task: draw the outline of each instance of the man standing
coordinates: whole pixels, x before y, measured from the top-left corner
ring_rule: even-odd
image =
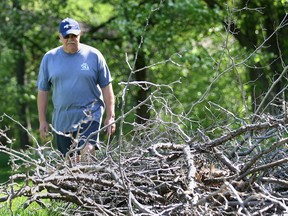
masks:
[[[114,110],[115,104],[115,100],[111,82],[112,80],[109,69],[103,56],[96,48],[80,43],[80,35],[81,31],[78,22],[70,18],[63,19],[59,26],[59,37],[62,45],[47,52],[42,59],[37,82],[38,92],[37,102],[39,119],[39,130],[42,137],[46,137],[49,130],[49,125],[46,119],[46,112],[48,104],[48,99],[49,91],[52,90],[52,98],[54,109],[52,117],[52,126],[57,131],[56,136],[56,142],[59,150],[65,157],[72,144],[73,138],[77,137],[78,143],[78,147],[86,143],[84,150],[92,151],[98,140],[98,134],[93,136],[86,142],[86,138],[92,133],[98,130],[101,124],[104,108],[106,111],[106,117],[104,123],[105,126],[110,125],[107,129],[108,135],[114,134],[116,127],[114,123],[115,114]]]

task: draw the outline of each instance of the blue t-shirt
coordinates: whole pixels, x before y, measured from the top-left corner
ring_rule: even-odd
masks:
[[[101,89],[109,84],[112,80],[109,69],[103,56],[98,50],[90,46],[83,44],[79,44],[79,51],[74,54],[69,54],[63,51],[62,45],[49,51],[43,57],[40,67],[37,84],[39,90],[48,91],[52,88],[53,94],[52,98],[54,107],[52,118],[52,125],[57,131],[68,132],[75,131],[78,124],[83,120],[87,119],[96,121],[101,123],[102,115],[104,111],[104,104]]]

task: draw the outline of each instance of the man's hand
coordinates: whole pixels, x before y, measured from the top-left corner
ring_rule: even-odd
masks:
[[[108,126],[106,132],[107,130],[107,135],[111,135],[115,133],[116,128],[116,124],[114,123],[112,123],[116,120],[112,117],[108,118],[106,118],[104,124],[104,126],[111,125],[109,126]]]
[[[45,122],[40,122],[39,130],[40,134],[40,135],[42,138],[46,138],[48,134],[49,130],[49,126],[48,122],[44,121]]]

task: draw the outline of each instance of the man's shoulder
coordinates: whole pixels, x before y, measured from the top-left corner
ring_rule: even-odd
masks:
[[[60,50],[61,46],[57,46],[59,47],[56,47],[48,51],[47,51],[45,55],[49,55],[47,56],[51,55],[55,55],[60,53]]]
[[[96,48],[86,44],[82,44],[82,42],[80,45],[82,50],[85,52],[88,52],[93,53],[98,55],[102,55],[100,51]]]

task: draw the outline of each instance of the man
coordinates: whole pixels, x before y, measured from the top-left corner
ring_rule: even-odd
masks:
[[[56,132],[56,142],[59,150],[65,157],[72,145],[76,137],[78,147],[85,144],[84,151],[93,151],[98,140],[98,133],[93,136],[89,136],[91,133],[97,131],[101,124],[104,107],[106,110],[106,118],[103,125],[108,126],[107,131],[108,135],[114,134],[116,127],[114,123],[115,114],[114,110],[115,102],[113,90],[111,82],[112,80],[109,69],[103,56],[96,48],[80,43],[80,35],[81,31],[78,22],[70,18],[63,19],[59,26],[59,37],[62,45],[47,52],[44,56],[41,62],[37,83],[38,89],[38,95],[37,100],[39,120],[40,125],[39,129],[41,137],[46,137],[49,130],[49,125],[46,119],[46,112],[48,104],[48,99],[49,91],[52,90],[53,94],[52,98],[54,109],[52,117],[52,125]],[[87,136],[91,138],[86,141]]]

